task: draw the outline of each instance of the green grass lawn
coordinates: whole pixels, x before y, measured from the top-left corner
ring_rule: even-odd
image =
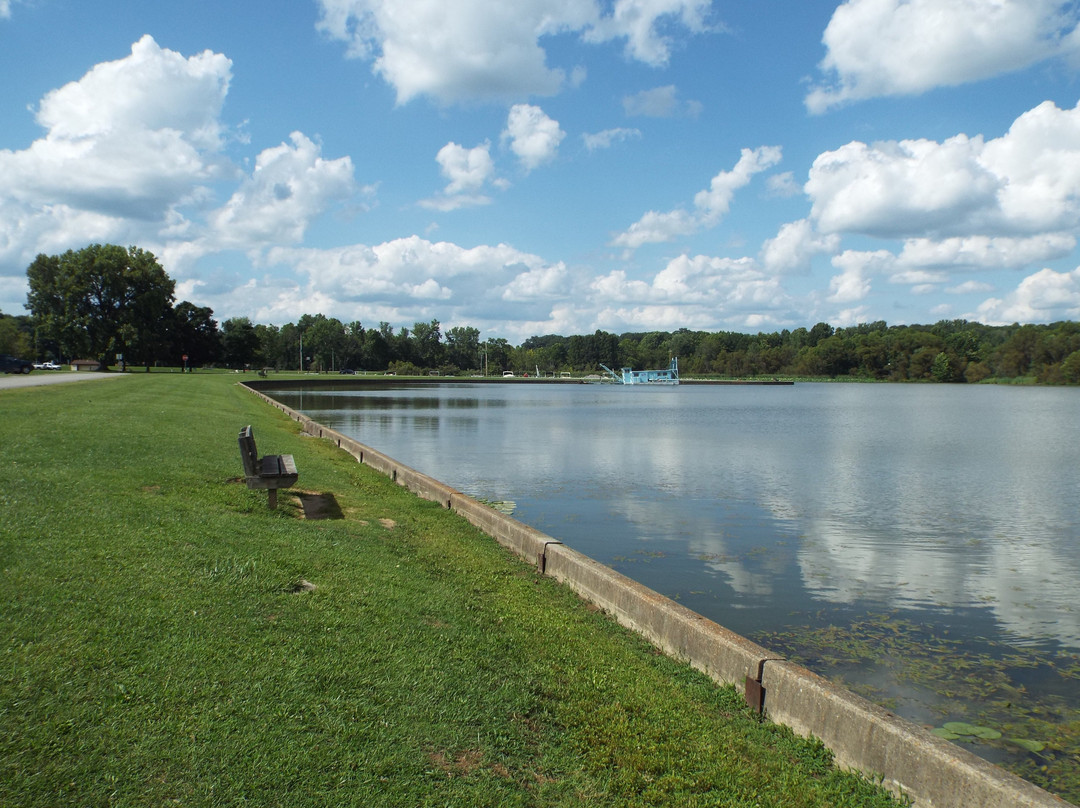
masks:
[[[733,688],[723,688],[655,651],[453,514],[413,496],[327,443],[300,435],[293,423],[236,385],[233,375],[135,374],[125,378],[0,392],[0,806],[316,805],[343,806],[669,805],[690,806],[893,806],[872,783],[832,768],[828,752],[750,714]],[[265,493],[245,488],[235,434],[250,422],[263,453],[293,453],[301,475],[297,488],[321,496],[335,518],[306,520],[299,500],[282,491],[277,511],[267,510]]]

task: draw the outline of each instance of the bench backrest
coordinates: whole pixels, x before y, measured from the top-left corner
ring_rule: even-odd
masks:
[[[238,442],[246,477],[255,477],[259,476],[256,445],[253,435],[251,426],[247,425],[241,430],[238,436]]]

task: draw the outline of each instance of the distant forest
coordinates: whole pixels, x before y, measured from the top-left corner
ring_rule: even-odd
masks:
[[[600,367],[665,368],[672,356],[678,357],[683,377],[735,378],[813,378],[974,383],[988,380],[1046,384],[1080,384],[1080,323],[1069,321],[1043,325],[988,326],[963,320],[946,320],[930,325],[887,325],[883,320],[839,329],[823,322],[807,328],[755,334],[687,330],[589,334],[532,336],[516,347],[497,337],[482,341],[476,327],[452,327],[444,333],[438,320],[395,329],[385,322],[372,329],[320,315],[306,315],[282,327],[252,323],[248,318],[233,318],[217,324],[210,309],[183,302],[176,305],[153,358],[143,357],[138,362],[176,367],[187,354],[189,366],[334,372],[344,370],[449,375],[499,374],[508,369],[519,375],[600,372]],[[72,360],[57,342],[43,338],[32,317],[0,315],[0,352],[64,361]]]
[[[518,375],[591,374],[607,368],[659,369],[678,357],[681,376],[722,378],[811,378],[978,383],[986,380],[1046,384],[1080,384],[1080,323],[1069,321],[1043,325],[989,326],[963,320],[944,320],[932,325],[888,325],[883,320],[840,329],[819,321],[814,327],[754,334],[689,330],[532,336],[516,347],[500,337],[481,340],[478,328],[458,325],[444,332],[438,319],[396,329],[384,321],[374,328],[315,314],[281,326],[258,324],[243,316],[217,322],[210,308],[174,299],[175,284],[152,254],[138,247],[95,244],[58,255],[39,255],[27,269],[29,316],[0,316],[0,353],[63,363],[79,358],[146,366],[225,367],[235,369],[319,372],[361,371],[421,375],[499,375],[508,370]]]
[[[600,331],[589,337],[535,337],[525,341],[514,356],[523,369],[563,356],[569,361],[581,355],[583,344],[612,360],[598,359],[611,367],[629,366],[636,368],[666,367],[670,356],[679,356],[681,375],[733,378],[778,377],[844,378],[897,381],[977,382],[991,379],[1053,384],[1080,384],[1080,322],[1062,322],[1049,325],[987,326],[962,320],[951,320],[929,325],[891,326],[881,321],[839,329],[822,322],[812,327],[753,334],[680,330],[673,332],[626,333],[617,337]]]

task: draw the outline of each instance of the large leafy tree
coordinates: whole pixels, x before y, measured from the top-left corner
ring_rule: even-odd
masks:
[[[28,357],[31,353],[29,336],[24,329],[21,322],[24,318],[5,315],[0,311],[0,353],[10,354],[22,357]]]
[[[222,324],[221,337],[225,361],[228,366],[234,368],[244,368],[255,364],[258,356],[261,341],[255,327],[247,317],[235,317],[227,320]]]
[[[391,359],[390,344],[387,338],[389,327],[388,323],[382,322],[379,329],[367,329],[364,334],[363,349],[361,360],[361,366],[367,369],[376,370],[386,370]]]
[[[305,333],[305,355],[312,357],[312,368],[321,371],[337,369],[346,358],[348,343],[346,328],[337,318],[328,318],[320,314],[312,320]]]
[[[425,368],[437,368],[442,362],[444,351],[444,347],[441,340],[441,326],[438,320],[433,319],[429,323],[419,322],[414,323],[412,337],[417,364]]]
[[[153,254],[140,248],[95,244],[77,251],[69,251],[59,256],[39,255],[28,269],[28,306],[43,336],[56,341],[68,356],[84,353],[105,359],[114,354],[122,354],[127,362],[151,364],[165,349],[173,320],[174,282],[165,272]]]
[[[259,353],[265,366],[277,369],[288,367],[288,359],[292,354],[286,350],[288,346],[283,347],[283,340],[282,336],[283,330],[274,325],[256,324],[255,330],[259,340]],[[290,324],[287,328],[294,329]]]
[[[184,300],[174,307],[174,326],[170,359],[178,364],[184,356],[188,356],[187,366],[199,366],[216,362],[221,352],[221,337],[217,323],[213,318],[213,311],[208,307],[200,307]]]
[[[448,361],[459,368],[464,370],[477,368],[478,363],[480,340],[480,333],[477,328],[465,326],[459,326],[450,328],[446,335],[446,348]]]

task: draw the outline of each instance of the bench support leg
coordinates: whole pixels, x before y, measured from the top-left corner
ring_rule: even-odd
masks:
[[[268,505],[270,510],[276,509],[277,505],[277,489],[273,488],[267,489],[268,493]]]

